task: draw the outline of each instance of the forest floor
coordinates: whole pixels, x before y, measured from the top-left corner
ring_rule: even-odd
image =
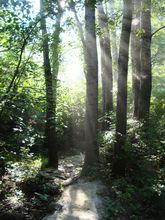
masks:
[[[43,220],[97,220],[102,219],[103,213],[103,209],[107,190],[105,186],[101,181],[95,180],[90,180],[86,178],[85,179],[79,178],[79,173],[81,169],[83,162],[83,155],[82,154],[69,157],[64,159],[64,163],[72,169],[72,171],[70,174],[70,178],[64,181],[63,182],[64,189],[60,198],[57,202],[57,203],[61,208],[57,210],[51,215],[49,215],[43,218]],[[76,170],[78,171],[76,174]]]
[[[30,164],[26,164],[16,162],[9,166],[4,176],[2,176],[0,183],[0,198],[2,202],[0,205],[0,219],[3,219],[3,216],[11,216],[11,219],[43,220],[95,220],[102,219],[101,215],[106,194],[106,187],[99,181],[80,178],[80,173],[82,168],[84,157],[83,153],[78,153],[71,156],[65,156],[60,158],[58,171],[53,169],[47,168],[41,169],[37,163]]]
[[[105,186],[99,181],[90,181],[82,180],[82,179],[77,181],[73,184],[68,186],[63,192],[61,197],[58,202],[58,204],[62,207],[61,210],[57,210],[54,214],[46,217],[42,220],[97,220],[102,219],[103,213],[104,202],[103,195],[105,195],[105,190],[106,192]]]

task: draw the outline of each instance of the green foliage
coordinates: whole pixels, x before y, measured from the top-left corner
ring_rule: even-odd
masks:
[[[81,85],[74,88],[70,88],[64,85],[59,86],[57,90],[57,103],[56,114],[57,132],[59,143],[61,147],[61,149],[65,148],[65,149],[76,146],[77,144],[81,145],[81,141],[83,141],[84,135],[84,123],[85,107],[84,109],[85,104],[84,85],[80,84]]]
[[[128,95],[129,114],[128,115],[128,125],[127,129],[128,135],[127,142],[121,158],[124,162],[125,168],[125,176],[116,178],[117,177],[112,176],[113,148],[115,134],[114,130],[114,126],[110,127],[110,131],[102,132],[99,137],[101,162],[101,171],[103,176],[110,188],[110,198],[107,199],[105,214],[105,220],[122,218],[129,219],[163,219],[165,214],[164,212],[165,194],[164,173],[165,163],[164,165],[165,145],[164,139],[165,135],[165,126],[164,128],[165,120],[165,104],[164,96],[165,92],[163,88],[164,80],[164,64],[161,65],[155,65],[153,69],[153,87],[151,103],[151,107],[149,128],[144,130],[142,124],[131,118],[132,106],[132,93],[130,88]]]
[[[38,170],[47,163],[47,158],[43,156],[47,149],[44,149],[45,113],[46,107],[44,78],[40,63],[41,42],[39,30],[39,16],[33,17],[29,1],[23,0],[5,0],[7,1],[0,1],[0,50],[1,55],[0,60],[0,152],[2,156],[0,160],[4,161],[4,173],[6,168],[11,176],[15,177],[16,181],[23,180],[22,187],[25,193],[30,194],[31,198],[30,202],[36,207],[41,207],[48,203],[52,192],[50,188],[42,178],[36,177]],[[100,165],[101,175],[110,187],[110,196],[107,200],[105,219],[118,219],[122,218],[129,219],[163,219],[165,215],[163,208],[165,201],[165,187],[164,183],[165,159],[165,139],[165,90],[164,86],[165,82],[165,70],[164,53],[165,49],[164,30],[162,30],[152,37],[152,59],[153,83],[151,103],[150,123],[148,130],[144,130],[142,124],[132,119],[133,102],[131,78],[128,83],[128,136],[126,145],[122,155],[120,155],[120,159],[124,161],[125,169],[125,176],[118,178],[112,176],[113,147],[115,140],[115,113],[110,113],[101,118],[102,106],[102,100],[101,87],[99,87],[99,131],[98,140],[100,148]],[[57,143],[60,151],[63,153],[64,149],[69,150],[74,147],[80,149],[84,149],[85,93],[86,92],[85,83],[78,84],[77,87],[71,87],[58,81],[57,93],[56,118]],[[54,63],[54,71],[58,69],[58,64],[62,62],[62,49],[67,45],[62,45],[63,39],[59,39],[51,29],[58,26],[52,22],[57,14],[57,5],[55,1],[47,1],[46,10],[49,14],[49,18],[51,21],[49,25],[50,53],[56,55],[60,52],[61,56],[52,56],[51,62]],[[164,25],[164,13],[165,4],[163,0],[159,1],[152,0],[152,26],[153,32],[158,28]],[[122,15],[120,1],[116,1],[114,7],[114,13],[109,13],[108,18],[108,23],[112,33],[116,29],[117,45],[119,41],[120,28]],[[75,23],[73,17],[63,16],[65,22],[59,32],[66,30],[72,34],[71,28],[75,30]],[[83,21],[81,13],[84,2],[78,0],[76,3],[76,9],[80,15],[80,20]],[[98,175],[98,170],[94,168],[89,167],[88,175],[94,178]],[[96,30],[98,35],[102,35],[103,31],[96,24]],[[106,131],[101,131],[103,121],[108,125]],[[80,45],[76,41],[70,44],[74,49]],[[143,34],[143,30],[139,29],[136,34],[139,36]],[[59,48],[52,47],[58,42],[60,44]],[[10,89],[8,90],[15,74],[16,76]],[[114,101],[116,98],[116,88],[114,88]],[[4,183],[0,182],[0,186],[4,187]],[[73,74],[71,69],[68,74]],[[41,156],[37,157],[38,152]],[[68,55],[72,55],[70,51]]]
[[[145,184],[144,188],[140,188],[133,184],[131,184],[129,179],[122,179],[122,178],[115,181],[113,181],[112,190],[115,196],[111,199],[107,201],[107,209],[106,207],[107,214],[107,218],[105,219],[115,219],[119,217],[120,216],[124,216],[125,218],[132,219],[152,219],[150,218],[159,219],[163,219],[164,214],[163,205],[165,197],[165,191],[162,190],[160,195],[154,190],[152,186],[148,186],[144,180],[143,184]]]
[[[28,88],[27,90],[23,90],[10,100],[10,99],[6,101],[5,105],[5,109],[3,111],[1,115],[1,137],[4,142],[5,140],[5,149],[10,152],[12,148],[12,151],[16,153],[21,156],[21,147],[31,147],[37,144],[42,144],[43,134],[43,128],[40,126],[44,126],[40,121],[44,116],[41,102],[40,101],[41,97],[38,97],[38,100],[30,95]]]
[[[106,211],[106,219],[115,219],[123,216],[127,219],[163,219],[164,215],[164,210],[163,205],[165,201],[164,169],[164,157],[165,153],[164,142],[165,130],[164,126],[165,122],[164,114],[165,110],[164,105],[160,105],[161,96],[159,101],[154,103],[151,110],[150,129],[144,131],[142,125],[131,119],[128,122],[128,139],[121,159],[125,161],[125,177],[121,178],[115,178],[111,176],[111,162],[113,159],[113,136],[109,135],[108,141],[106,134],[102,135],[103,139],[101,141],[102,175],[110,186],[111,198],[107,200]]]
[[[108,21],[108,24],[111,30],[115,30],[120,24],[121,26],[121,21],[122,13],[120,10],[116,12],[112,15],[111,16]]]

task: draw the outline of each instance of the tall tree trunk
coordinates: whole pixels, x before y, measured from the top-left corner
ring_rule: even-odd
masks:
[[[113,77],[115,81],[117,81],[118,75],[118,51],[117,42],[116,31],[116,27],[112,27],[111,29],[110,27],[111,44],[112,51],[112,55],[113,71]],[[109,8],[108,6],[110,13],[110,18],[113,22],[115,18],[114,12],[115,14],[114,9],[115,5],[114,4],[114,0],[110,0],[112,1],[108,1],[108,4]]]
[[[92,165],[93,165],[98,162],[98,158],[99,154],[97,142],[97,130],[98,108],[98,64],[97,49],[96,44],[95,23],[95,1],[90,2],[87,0],[85,2],[85,31],[86,53],[86,58],[85,58],[87,74],[86,79],[87,83],[86,88],[86,118],[85,137],[86,135],[85,157],[84,170],[86,170]]]
[[[85,78],[86,80],[86,74],[87,76],[86,69],[86,62],[85,64],[86,58],[86,49],[85,36],[84,36],[85,34],[83,28],[83,24],[81,23],[77,14],[76,7],[75,9],[76,4],[74,0],[70,0],[69,2],[69,6],[71,10],[74,14],[74,15],[76,22],[77,27],[79,36],[82,44],[83,61],[83,69]],[[84,122],[82,129],[82,133],[85,134],[85,124]],[[72,135],[74,136],[73,141],[74,146],[76,144],[74,139],[76,136],[77,135]]]
[[[151,0],[143,0],[142,3],[141,25],[141,27],[142,31],[143,29],[141,40],[141,77],[140,90],[139,109],[139,118],[140,120],[144,120],[147,122],[149,118],[150,101],[152,85],[151,66]]]
[[[62,11],[59,5],[58,9],[58,13],[56,19],[55,29],[53,33],[53,41],[51,46],[52,50],[52,58],[51,56],[52,64],[52,74],[53,86],[53,90],[55,110],[56,110],[56,95],[57,85],[57,81],[59,69],[61,53],[60,42],[61,25]]]
[[[118,84],[117,103],[116,124],[116,142],[114,148],[114,154],[115,158],[114,161],[113,172],[115,172],[122,175],[125,171],[125,164],[124,166],[123,161],[121,158],[124,151],[124,147],[126,139],[126,135],[127,115],[127,79],[128,71],[129,49],[129,45],[131,29],[132,15],[132,0],[123,0],[124,3],[123,14],[122,28],[120,42],[119,56],[118,65],[118,73],[119,71],[118,80]]]
[[[46,92],[46,119],[45,138],[45,146],[48,150],[48,156],[49,166],[53,167],[58,168],[58,158],[56,142],[55,129],[55,104],[53,94],[53,81],[51,69],[49,54],[49,47],[48,43],[49,41],[47,33],[46,25],[46,21],[44,13],[44,0],[40,0],[41,23],[42,36],[43,44],[43,49],[44,69],[45,76]]]
[[[102,83],[103,103],[103,113],[104,115],[110,111],[114,110],[113,109],[113,85],[112,66],[112,61],[111,52],[110,39],[107,16],[104,11],[102,2],[100,2],[98,6],[99,24],[102,32],[100,38],[99,36],[100,41],[101,55],[101,65]]]
[[[140,32],[140,24],[141,6],[141,0],[134,0],[134,14],[132,22],[131,42],[131,50],[132,68],[132,82],[133,94],[134,108],[134,112],[133,114],[136,119],[138,119],[139,115],[139,103],[140,91],[141,65],[140,53],[141,49]]]
[[[81,40],[83,51],[84,65],[84,69],[85,79],[86,77],[86,66],[85,62],[86,58],[86,46],[85,39],[84,35],[83,26],[78,17],[75,6],[75,2],[72,0],[70,0],[69,3],[70,8],[74,14],[78,30],[79,35]]]

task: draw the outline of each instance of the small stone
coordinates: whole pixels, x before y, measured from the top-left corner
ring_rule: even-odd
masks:
[[[72,164],[67,164],[66,167],[69,168],[73,168],[75,166]]]

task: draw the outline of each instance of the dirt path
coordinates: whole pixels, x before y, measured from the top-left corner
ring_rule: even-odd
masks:
[[[58,203],[62,206],[62,210],[60,211],[55,212],[53,215],[45,217],[43,220],[98,220],[102,219],[103,199],[101,195],[103,191],[104,193],[105,187],[99,181],[87,182],[83,180],[79,180],[78,182],[74,184],[67,187],[64,191]]]
[[[63,192],[61,197],[58,202],[60,208],[62,209],[59,211],[55,211],[54,214],[45,217],[43,220],[100,220],[104,219],[103,216],[104,197],[103,195],[105,194],[106,188],[100,181],[88,181],[81,179],[79,179],[79,180],[70,185],[66,187],[65,188]],[[76,165],[79,161],[79,157],[76,157],[76,163]],[[71,158],[71,159],[75,159],[75,158]]]

